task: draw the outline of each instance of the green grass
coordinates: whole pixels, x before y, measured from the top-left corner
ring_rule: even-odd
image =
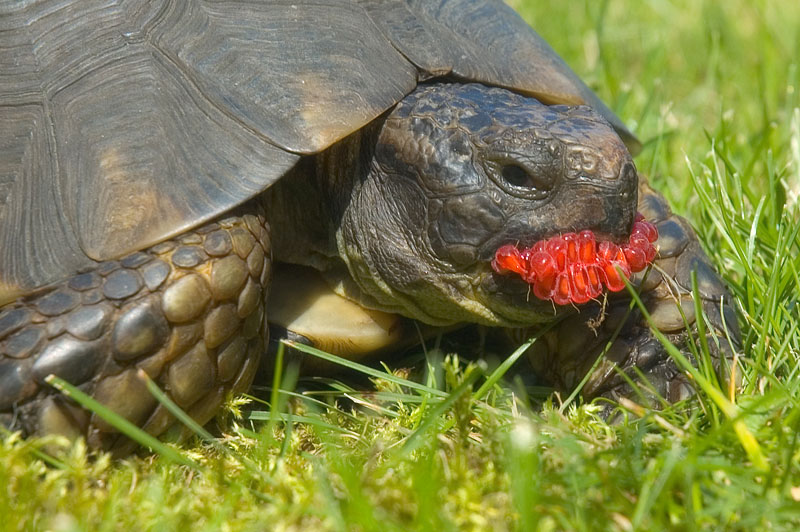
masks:
[[[55,438],[22,440],[10,435],[0,441],[0,528],[11,530],[319,530],[797,530],[800,526],[800,363],[800,247],[798,243],[800,176],[800,73],[800,4],[794,0],[519,1],[512,3],[639,135],[646,145],[636,165],[697,228],[704,245],[733,290],[744,333],[741,391],[731,400],[728,390],[701,381],[698,397],[680,408],[643,412],[611,427],[599,417],[597,404],[530,405],[514,388],[480,385],[497,377],[485,368],[433,350],[428,353],[429,372],[412,384],[400,369],[390,378],[376,378],[369,394],[332,379],[318,379],[322,392],[295,394],[291,366],[281,365],[284,392],[265,393],[275,408],[255,403],[255,411],[237,418],[238,403],[231,403],[220,438],[205,438],[158,454],[114,462],[104,455],[90,456],[81,443],[71,444]],[[333,398],[349,398],[352,407],[334,406]]]

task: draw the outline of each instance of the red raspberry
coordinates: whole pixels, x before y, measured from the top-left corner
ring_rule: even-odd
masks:
[[[558,271],[563,271],[567,263],[567,242],[559,235],[548,240],[546,244],[546,251],[555,259]]]
[[[534,274],[536,279],[541,280],[549,280],[555,278],[557,271],[557,265],[555,259],[548,253],[541,251],[533,252],[529,260],[529,265],[530,271]]]
[[[571,264],[577,262],[579,259],[579,242],[578,235],[574,233],[567,233],[562,235],[561,239],[562,238],[566,244],[566,263]]]
[[[495,257],[491,264],[493,269],[499,273],[513,272],[522,275],[527,273],[527,263],[522,258],[518,249],[513,245],[503,245],[495,252]]]
[[[569,304],[572,300],[572,295],[569,276],[566,272],[563,272],[558,274],[556,279],[554,292],[552,298],[555,303],[559,305],[564,305]]]
[[[533,286],[533,292],[536,297],[543,300],[549,300],[553,299],[554,294],[556,285],[556,276],[550,277],[552,278],[537,281]]]
[[[591,231],[585,230],[578,233],[579,256],[579,260],[584,263],[589,264],[594,262],[596,258],[596,243],[594,235]]]
[[[624,249],[624,253],[627,261],[632,271],[641,271],[646,267],[647,263],[645,251],[639,247],[630,246]]]
[[[605,275],[605,283],[608,289],[615,292],[621,291],[625,286],[625,278],[630,275],[630,270],[627,266],[627,264],[619,261],[615,261],[611,262],[608,262],[603,265],[603,271]]]
[[[572,302],[579,304],[588,302],[591,298],[591,289],[587,266],[581,263],[576,263],[569,266],[568,274],[570,279],[572,298]]]
[[[637,213],[628,244],[620,246],[608,241],[597,242],[593,232],[586,230],[577,233],[568,233],[537,242],[529,248],[520,249],[512,245],[505,245],[498,249],[492,262],[493,269],[499,273],[513,272],[533,286],[533,292],[536,297],[562,305],[570,303],[582,304],[601,295],[604,287],[612,291],[621,291],[625,286],[625,280],[634,272],[641,271],[654,260],[657,252],[653,244],[659,237],[656,228]]]

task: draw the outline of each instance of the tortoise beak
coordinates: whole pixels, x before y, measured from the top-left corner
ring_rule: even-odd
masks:
[[[631,233],[637,210],[638,198],[638,175],[632,163],[626,163],[621,167],[617,188],[603,192],[605,218],[599,223],[587,226],[587,228],[593,231],[598,240],[609,240],[619,244],[627,241]]]
[[[634,165],[629,161],[621,166],[617,180],[576,182],[566,193],[571,197],[571,210],[568,230],[576,232],[590,229],[598,240],[608,240],[619,244],[628,241],[637,212],[638,178]]]

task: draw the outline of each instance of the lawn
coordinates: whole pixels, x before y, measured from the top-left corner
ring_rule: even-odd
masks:
[[[493,370],[464,362],[451,353],[428,351],[429,372],[375,371],[368,392],[332,378],[300,383],[315,393],[296,393],[290,364],[278,364],[284,385],[264,388],[265,403],[233,401],[218,423],[222,436],[207,435],[154,454],[117,461],[88,453],[82,443],[3,437],[0,449],[0,529],[9,530],[471,530],[800,530],[800,375],[800,238],[800,72],[800,3],[795,0],[615,0],[555,1],[519,0],[511,3],[638,134],[644,145],[636,166],[696,227],[704,245],[733,291],[745,341],[740,366],[742,386],[735,392],[699,378],[697,397],[663,412],[637,409],[617,424],[606,424],[596,404],[531,401],[519,387],[493,384]]]

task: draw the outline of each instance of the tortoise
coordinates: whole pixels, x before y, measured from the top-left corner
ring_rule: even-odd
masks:
[[[711,332],[737,328],[730,297],[689,226],[637,173],[631,156],[641,145],[623,123],[510,7],[492,0],[338,0],[212,3],[196,1],[30,0],[1,6],[0,60],[0,423],[26,434],[60,433],[86,437],[91,446],[123,452],[131,446],[105,422],[55,391],[44,380],[52,374],[67,380],[155,436],[166,433],[175,420],[145,389],[139,370],[153,378],[173,400],[202,424],[213,416],[228,393],[248,390],[265,349],[271,323],[290,336],[346,356],[359,356],[405,341],[407,318],[437,327],[468,323],[533,330],[559,321],[531,351],[534,369],[558,388],[569,389],[582,379],[611,338],[610,348],[584,387],[583,395],[617,397],[633,392],[621,373],[641,375],[672,402],[691,393],[691,387],[626,296],[568,306],[537,299],[523,280],[494,272],[489,264],[498,247],[581,230],[615,243],[628,238],[637,210],[659,230],[657,266],[633,278],[657,327],[680,347],[696,328],[690,278],[694,270]],[[719,341],[714,353],[719,364],[730,357],[730,347]]]

